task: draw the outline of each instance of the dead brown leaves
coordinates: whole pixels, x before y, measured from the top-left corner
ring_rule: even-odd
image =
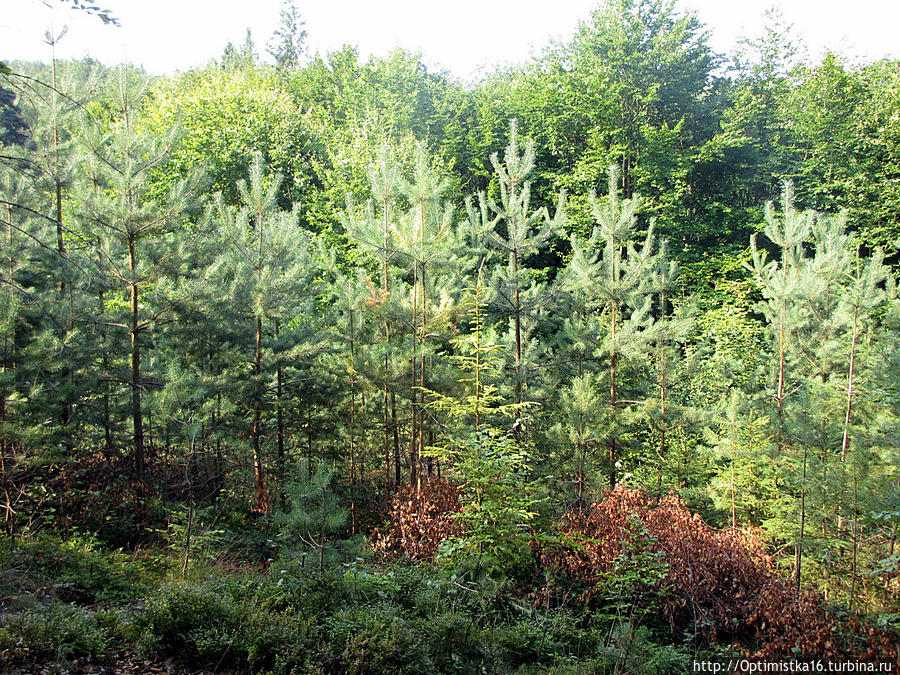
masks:
[[[579,545],[547,547],[540,556],[543,567],[558,570],[587,584],[586,600],[599,591],[598,584],[626,551],[626,544],[635,540],[638,520],[645,533],[645,546],[652,552],[662,551],[668,570],[659,587],[665,589],[664,613],[673,630],[678,626],[692,626],[710,641],[729,637],[755,639],[756,648],[743,651],[757,658],[814,658],[829,659],[864,658],[896,661],[897,648],[883,631],[857,624],[840,625],[822,609],[820,596],[800,591],[774,571],[773,564],[759,538],[749,531],[719,531],[707,526],[697,514],[692,514],[677,497],[670,497],[657,504],[638,491],[619,487],[583,512],[566,517],[560,530]]]
[[[405,556],[417,562],[433,560],[441,542],[461,534],[461,524],[453,515],[460,511],[460,489],[454,484],[444,480],[432,479],[417,492],[413,487],[403,486],[398,490],[389,508],[389,524],[383,532],[377,528],[370,534],[374,550],[390,557]]]

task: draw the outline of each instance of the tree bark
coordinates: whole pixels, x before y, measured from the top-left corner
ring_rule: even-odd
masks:
[[[264,512],[268,510],[268,500],[266,492],[266,483],[261,445],[261,418],[262,396],[261,366],[262,348],[262,317],[257,314],[256,321],[254,367],[254,400],[253,421],[251,429],[254,472],[257,507]]]
[[[140,341],[139,308],[139,287],[136,275],[136,243],[134,234],[129,234],[128,240],[129,250],[129,266],[131,277],[130,290],[131,312],[131,381],[133,432],[133,451],[135,464],[136,478],[142,484],[146,484],[145,467],[144,436],[142,406],[141,348]]]
[[[277,447],[279,472],[280,474],[279,479],[283,486],[287,471],[285,453],[285,429],[282,404],[283,390],[283,365],[280,358],[277,358],[276,377],[276,414],[277,436]],[[280,321],[275,319],[275,335],[277,340],[280,335]],[[281,491],[283,502],[283,488]]]

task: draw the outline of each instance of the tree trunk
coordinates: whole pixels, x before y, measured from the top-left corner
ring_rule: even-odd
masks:
[[[389,430],[390,418],[388,396],[388,385],[390,354],[390,322],[386,319],[384,325],[385,340],[383,398],[383,450],[385,462],[385,491],[390,493],[391,483],[390,428]],[[382,231],[383,235],[382,248],[382,292],[386,299],[389,289],[388,250],[389,226],[389,199],[386,195],[382,203]],[[395,465],[396,478],[394,484],[399,486],[399,453],[396,424],[396,415],[394,411]]]
[[[349,430],[350,432],[350,451],[349,462],[350,484],[354,485],[356,481],[356,454],[355,450],[356,438],[356,406],[355,375],[355,329],[353,313],[351,309],[349,316],[350,326],[350,358],[351,358],[349,383],[350,387],[351,401]]]
[[[736,422],[733,421],[731,425],[731,442],[730,446],[731,452],[731,472],[731,511],[732,529],[736,529],[736,496],[735,473],[736,449],[736,430],[735,428]]]
[[[849,431],[852,409],[853,387],[855,364],[856,345],[858,338],[858,309],[855,308],[851,341],[847,394],[844,422],[842,437],[841,456],[842,462],[846,462],[846,457],[849,444]]]
[[[55,210],[57,244],[57,251],[61,259],[65,257],[66,253],[63,226],[63,202],[62,183],[60,179],[61,165],[59,150],[59,130],[57,89],[58,85],[57,78],[55,50],[56,36],[51,41],[52,50],[51,79],[53,94],[53,125],[52,129],[54,165]],[[64,429],[65,437],[64,442],[70,454],[72,450],[72,442],[71,435],[65,431],[72,419],[73,408],[71,398],[71,390],[73,383],[73,374],[71,366],[66,364],[63,369],[63,379],[66,385],[60,412],[60,425]],[[62,332],[62,340],[64,343],[67,335],[73,328],[70,317]],[[65,280],[61,279],[59,285],[60,299],[64,303],[66,292]],[[61,265],[60,270],[65,268]]]
[[[0,434],[0,486],[2,486],[4,501],[4,525],[7,536],[12,539],[14,532],[13,524],[14,525],[12,501],[9,490],[9,483],[6,465],[6,458],[7,450],[12,444],[8,442],[5,434]],[[6,403],[6,396],[4,392],[0,399],[0,424],[5,423],[7,410]]]
[[[795,581],[798,592],[801,586],[801,575],[802,559],[806,517],[806,486],[807,458],[808,456],[806,446],[804,445],[802,464],[801,485],[801,501],[800,528],[798,541],[796,549]]]
[[[107,460],[111,462],[112,456],[112,440],[110,406],[109,383],[105,381],[102,384],[102,402],[104,437],[104,450]],[[106,348],[106,330],[104,327],[101,331],[102,373],[103,377],[107,376],[109,372],[108,352]],[[98,316],[102,317],[105,305],[104,293],[101,286],[99,293],[99,311]],[[98,261],[102,266],[102,255],[100,247],[100,240],[99,236],[97,241]]]
[[[254,400],[253,421],[251,429],[254,472],[257,507],[264,512],[268,510],[268,500],[266,492],[266,483],[261,445],[261,419],[262,397],[261,363],[262,351],[262,316],[257,314],[256,321],[254,367]]]
[[[521,358],[522,349],[521,342],[521,317],[520,294],[518,271],[518,252],[514,249],[511,254],[513,269],[514,287],[514,316],[515,338],[515,401],[516,405],[515,414],[517,418],[521,418],[521,411],[519,407],[522,401]]]
[[[398,487],[401,483],[401,468],[400,453],[399,426],[397,421],[396,404],[396,394],[391,391],[391,419],[393,434],[394,470],[394,485]]]
[[[425,408],[426,366],[426,332],[427,328],[426,323],[427,319],[426,308],[426,265],[423,261],[421,271],[422,296],[421,319],[421,355],[419,391],[420,402],[419,411],[419,443],[418,456],[420,459],[424,455],[425,445],[425,419],[426,415]],[[431,477],[431,460],[429,457],[428,464],[428,476]],[[419,489],[421,486],[421,476],[418,483]],[[424,220],[423,222],[423,234],[424,232]]]
[[[609,453],[609,466],[608,473],[610,489],[615,489],[616,485],[617,472],[616,461],[616,435],[615,423],[617,399],[616,384],[616,375],[617,355],[615,349],[616,313],[616,306],[614,302],[612,315],[611,334],[613,343],[609,369],[610,375],[610,406],[611,430],[608,447]]]
[[[131,380],[132,402],[133,436],[133,451],[135,464],[136,478],[142,484],[146,484],[145,469],[144,438],[142,404],[141,354],[139,316],[139,286],[136,277],[136,266],[135,237],[133,233],[128,236],[129,252],[129,267],[131,275],[130,293],[131,307]]]
[[[418,371],[417,338],[416,334],[418,326],[417,320],[418,300],[418,275],[417,264],[413,263],[413,290],[411,344],[411,385],[410,389],[411,401],[411,412],[409,446],[409,473],[410,485],[417,490],[419,484],[418,471],[418,458],[417,454],[418,446],[417,428],[418,398],[416,387],[418,383]]]
[[[285,431],[282,402],[283,392],[283,365],[280,358],[278,358],[276,372],[276,413],[277,435],[277,448],[279,465],[280,479],[283,482],[286,475],[285,450]],[[277,340],[280,335],[280,321],[276,319],[275,324],[275,335]]]

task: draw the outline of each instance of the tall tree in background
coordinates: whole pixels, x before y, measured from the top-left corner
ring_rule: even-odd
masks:
[[[252,37],[251,29],[248,27],[246,31],[245,39],[239,51],[233,43],[229,42],[224,49],[222,59],[222,66],[228,70],[242,70],[247,71],[252,69],[257,63],[258,56],[255,50],[255,44]]]
[[[547,50],[544,56],[510,77],[498,78],[498,96],[541,147],[536,170],[539,196],[547,200],[560,185],[573,195],[573,213],[588,213],[587,203],[575,199],[604,181],[607,167],[617,164],[625,198],[637,192],[645,198],[645,212],[658,218],[658,229],[680,250],[684,242],[694,247],[715,241],[722,219],[696,219],[702,201],[698,196],[694,156],[697,148],[718,130],[713,73],[719,61],[707,44],[707,33],[694,13],[680,13],[671,0],[609,0],[600,4],[578,28],[571,40]]]
[[[294,0],[283,0],[280,15],[280,23],[278,28],[273,34],[269,42],[268,52],[276,61],[276,65],[279,70],[289,70],[295,68],[299,65],[299,60],[304,48],[304,43],[307,33],[304,28],[304,23]]]

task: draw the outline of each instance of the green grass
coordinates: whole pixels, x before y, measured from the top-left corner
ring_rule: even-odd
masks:
[[[41,537],[26,541],[0,555],[0,581],[4,582],[0,628],[0,669],[13,671],[38,662],[63,670],[75,664],[101,664],[110,668],[127,653],[159,663],[170,659],[186,671],[222,669],[251,673],[423,673],[514,672],[601,673],[614,671],[619,644],[609,641],[610,625],[594,620],[589,613],[571,608],[542,610],[504,579],[430,565],[382,564],[356,556],[322,568],[289,558],[274,562],[268,571],[229,572],[214,564],[197,565],[182,579],[179,557],[161,551],[139,557],[104,549],[87,540]],[[631,666],[634,672],[659,672],[688,658],[683,648],[658,643],[659,636],[638,628],[628,649],[656,667]]]

